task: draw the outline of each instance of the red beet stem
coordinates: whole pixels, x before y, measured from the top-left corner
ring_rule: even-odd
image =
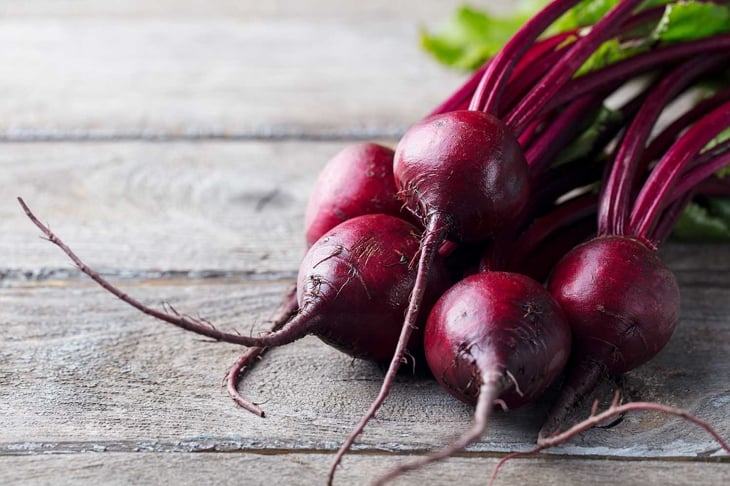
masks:
[[[529,147],[537,139],[540,134],[542,129],[549,121],[549,116],[542,116],[544,117],[537,118],[531,123],[527,126],[523,132],[518,138],[518,143],[523,147]]]
[[[541,57],[532,61],[528,69],[520,69],[522,64],[518,65],[508,83],[508,87],[503,95],[503,99],[498,110],[498,116],[505,116],[529,91],[565,54],[566,51],[570,48],[569,44],[546,53]],[[566,43],[569,36],[566,35],[564,39]]]
[[[532,187],[534,187],[533,203],[535,207],[543,207],[553,202],[568,191],[581,185],[585,185],[600,179],[603,164],[599,163],[607,144],[613,140],[620,130],[624,127],[625,121],[633,118],[640,108],[650,90],[643,90],[622,106],[619,110],[620,115],[612,118],[602,125],[591,150],[581,158],[560,165],[546,170],[536,181]],[[530,158],[527,163],[531,163]]]
[[[606,14],[604,18],[592,26],[589,33],[575,42],[568,51],[549,72],[545,75],[507,116],[505,122],[518,134],[537,116],[548,100],[554,96],[602,43],[618,32],[622,24],[631,14],[633,10],[641,4],[643,0],[622,0],[619,4]]]
[[[695,191],[689,190],[667,207],[660,218],[659,222],[655,228],[647,237],[658,245],[664,241],[670,236],[673,229],[686,207],[691,201],[695,195]]]
[[[571,32],[557,34],[541,41],[537,42],[530,48],[517,66],[510,80],[510,92],[514,91],[513,80],[524,79],[523,73],[536,73],[541,76],[547,71],[547,67],[541,72],[536,68],[535,64],[539,59],[540,65],[546,64],[544,58],[549,56],[553,50],[570,36]],[[485,62],[463,85],[446,100],[434,109],[428,116],[444,113],[461,109],[466,109],[469,105],[469,100],[473,97],[477,87],[492,60],[490,59]]]
[[[327,482],[330,486],[333,482],[336,469],[345,454],[383,403],[389,392],[398,370],[405,357],[406,346],[415,327],[428,280],[428,270],[432,264],[439,248],[445,239],[450,226],[448,221],[438,213],[431,216],[421,243],[416,279],[402,329],[396,349],[377,396],[366,413],[361,419],[337,452],[329,471]]]
[[[730,102],[726,102],[696,123],[671,147],[653,170],[636,199],[629,224],[629,230],[633,234],[644,238],[651,233],[653,228],[658,222],[658,216],[666,204],[669,193],[674,189],[679,177],[683,174],[687,166],[709,142],[730,125]]]
[[[654,228],[648,233],[647,238],[654,244],[658,245],[669,237],[673,229],[686,207],[691,201],[696,193],[700,190],[702,182],[713,177],[716,172],[724,167],[730,166],[730,139],[717,147],[698,157],[698,161],[693,164],[697,165],[689,170],[681,177],[668,201],[667,206],[663,211]]]
[[[699,185],[703,181],[730,164],[730,140],[727,140],[711,150],[699,156],[697,162],[693,163],[693,167],[684,173],[677,183],[672,195],[669,198],[669,203],[671,203],[683,194],[689,191]]]
[[[537,38],[541,34],[556,20],[581,0],[555,0],[534,16],[518,31],[493,59],[483,77],[472,99],[469,109],[474,110],[481,110],[497,116],[502,93],[506,84],[517,64]]]
[[[547,52],[539,58],[535,58],[530,64],[529,69],[519,70],[523,63],[519,64],[509,82],[509,90],[505,93],[501,108],[498,116],[504,116],[503,109],[514,109],[521,99],[538,80],[548,72],[573,45],[566,41],[571,37],[576,37],[577,30],[564,32],[560,43],[554,44],[552,52]],[[647,10],[641,11],[633,15],[622,24],[620,35],[631,34],[631,31],[645,25],[654,23],[661,18],[665,9],[664,5]],[[532,50],[525,57],[524,62],[530,54]],[[610,86],[606,86],[606,90],[610,90]],[[558,37],[557,35],[549,39]]]
[[[598,216],[598,235],[612,234],[619,235],[626,235],[630,207],[630,199],[641,175],[639,171],[645,146],[654,125],[668,103],[687,87],[696,78],[716,66],[722,61],[722,57],[710,56],[686,61],[661,80],[652,88],[648,97],[627,130],[620,145],[608,178],[603,187]]]
[[[723,34],[695,41],[690,41],[671,45],[640,54],[579,77],[568,82],[547,101],[542,109],[543,112],[549,111],[576,98],[605,89],[606,86],[610,86],[667,64],[679,61],[686,58],[714,53],[720,54],[730,50],[730,34]]]
[[[603,171],[602,157],[591,153],[586,156],[550,169],[532,186],[536,188],[533,192],[533,200],[534,214],[540,216],[550,211],[557,200],[573,190],[581,188],[600,181]],[[604,149],[603,145],[599,145],[599,149]]]
[[[539,177],[548,167],[553,160],[569,141],[576,138],[581,132],[580,128],[585,124],[586,120],[592,118],[593,113],[601,106],[602,97],[586,96],[574,102],[559,114],[529,147],[525,154],[530,170],[531,178]]]
[[[546,240],[553,234],[580,221],[584,218],[595,214],[597,203],[597,196],[593,194],[587,194],[566,202],[546,215],[538,219],[520,235],[515,246],[513,246],[510,258],[511,263],[508,268],[514,268],[531,255]]]
[[[647,164],[652,161],[661,157],[669,148],[684,130],[692,124],[710,112],[718,106],[723,103],[730,100],[730,87],[726,87],[698,103],[664,128],[658,135],[656,135],[644,152],[644,159]]]
[[[403,463],[391,469],[386,473],[374,481],[373,486],[381,486],[407,472],[450,457],[477,441],[485,433],[489,418],[495,402],[504,391],[514,385],[503,374],[495,371],[490,373],[482,373],[482,384],[479,390],[479,394],[474,415],[474,420],[471,428],[450,445],[426,456],[412,461]]]

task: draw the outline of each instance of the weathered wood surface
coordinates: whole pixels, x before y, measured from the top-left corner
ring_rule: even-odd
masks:
[[[349,359],[313,338],[273,351],[249,376],[245,389],[248,396],[263,403],[269,417],[265,421],[236,408],[219,385],[227,366],[234,361],[241,348],[204,341],[141,315],[89,283],[56,281],[14,285],[3,290],[5,306],[0,312],[2,327],[3,426],[0,453],[76,452],[102,447],[115,451],[144,450],[158,451],[279,449],[294,450],[328,450],[334,448],[377,391],[382,374],[377,365]],[[730,312],[730,289],[689,288],[683,293],[687,304],[680,328],[660,357],[627,376],[626,391],[633,400],[654,400],[690,410],[718,427],[725,436],[730,436],[728,377],[730,373],[730,335],[726,317]],[[470,409],[451,398],[427,377],[405,375],[357,447],[372,450],[423,450],[444,442],[469,421]],[[125,290],[150,303],[167,301],[179,310],[202,315],[221,328],[236,328],[243,333],[258,331],[289,281],[251,281],[245,278],[197,280],[154,280],[126,283]],[[554,451],[572,454],[629,457],[701,457],[715,454],[717,447],[701,430],[672,418],[647,414],[627,417],[619,428],[590,431],[575,441]],[[503,452],[530,445],[544,416],[546,403],[542,402],[505,414],[496,414],[489,435],[472,450]]]
[[[91,454],[80,455],[17,457],[0,457],[0,482],[9,486],[22,485],[30,483],[41,485],[76,484],[133,485],[166,484],[192,485],[207,484],[272,485],[274,475],[279,484],[318,484],[328,465],[328,456],[314,453],[285,453],[273,455],[203,454]],[[730,482],[730,467],[726,464],[692,462],[596,460],[572,461],[567,458],[546,458],[514,461],[505,466],[498,477],[495,486],[523,485],[536,486],[552,486],[598,484],[617,484],[617,477],[623,478],[620,484],[650,486],[719,485]],[[497,459],[480,457],[460,457],[451,459],[441,466],[411,473],[392,484],[399,485],[428,484],[457,484],[467,486],[483,486]],[[402,455],[358,455],[349,456],[339,475],[341,484],[365,484],[379,471],[407,457]]]
[[[244,394],[262,403],[269,416],[261,420],[235,407],[219,384],[241,348],[204,341],[141,315],[93,286],[24,218],[14,198],[19,194],[86,259],[147,303],[169,302],[180,310],[209,318],[221,328],[258,331],[294,275],[303,250],[302,215],[314,178],[327,159],[350,141],[377,135],[387,142],[457,85],[459,77],[440,69],[418,51],[416,36],[418,22],[437,23],[459,2],[423,1],[390,2],[173,0],[127,2],[0,0],[0,92],[0,138],[4,138],[0,159],[0,484],[114,484],[178,482],[321,483],[333,452],[375,394],[383,372],[378,366],[346,358],[312,337],[270,353],[247,378]],[[653,400],[688,409],[712,423],[727,438],[730,431],[730,245],[672,244],[663,249],[664,258],[679,276],[683,297],[682,324],[668,346],[654,361],[626,376],[630,398]],[[730,479],[729,461],[701,430],[672,418],[637,413],[611,429],[594,429],[545,458],[520,461],[506,468],[499,484],[723,484]],[[471,412],[423,376],[404,376],[341,470],[340,484],[361,484],[396,459],[443,445],[469,422]],[[483,484],[497,455],[530,447],[550,399],[495,417],[489,433],[462,458],[408,477],[405,482]],[[611,388],[607,384],[595,396],[608,400]]]
[[[0,246],[0,274],[10,278],[49,278],[74,271],[57,250],[35,235],[39,234],[21,212],[14,196],[23,196],[33,209],[92,264],[127,277],[146,272],[207,272],[208,276],[229,272],[239,275],[293,275],[304,250],[303,217],[307,199],[322,165],[348,142],[306,142],[300,141],[258,142],[187,141],[172,143],[129,142],[81,143],[19,143],[5,146],[0,153]],[[730,250],[727,245],[685,245],[665,248],[665,261],[700,284],[721,283],[730,269]]]
[[[331,0],[271,2],[199,1],[177,2],[16,2],[9,0],[0,5],[0,66],[6,66],[0,79],[0,140],[71,139],[309,137],[369,137],[399,132],[425,114],[457,86],[460,78],[434,64],[418,49],[417,30],[420,23],[443,19],[459,2],[453,1],[362,2],[357,6]]]

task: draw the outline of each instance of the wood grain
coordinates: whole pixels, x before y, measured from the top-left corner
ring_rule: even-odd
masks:
[[[94,0],[27,0],[20,2],[1,0],[0,13],[7,18],[44,18],[65,19],[69,17],[123,17],[135,19],[144,18],[177,18],[181,17],[194,18],[209,17],[240,18],[297,17],[312,22],[328,18],[379,19],[392,17],[421,22],[438,22],[445,18],[458,6],[463,3],[458,0],[423,1],[419,0],[401,0],[394,2],[387,0],[372,0],[355,5],[349,5],[337,0],[271,0],[264,2],[247,0],[159,0],[152,2],[141,0],[126,0],[122,2],[101,2]],[[515,6],[494,0],[480,0],[480,6],[494,12],[509,12]]]
[[[311,485],[323,484],[330,459],[329,455],[287,453],[272,455],[240,454],[112,454],[88,453],[88,454],[21,457],[0,457],[0,481],[7,486],[72,484],[85,485],[107,484],[116,485],[178,484],[182,486],[205,484],[229,484],[268,485],[274,477],[281,484]],[[579,460],[552,457],[538,459],[516,460],[505,466],[498,476],[495,486],[519,485],[560,486],[568,484],[674,486],[693,484],[726,484],[730,479],[730,465],[714,463],[671,463],[663,461],[617,461]],[[437,484],[484,485],[497,459],[484,457],[458,457],[438,466],[412,473],[393,483],[398,485]],[[336,484],[363,485],[391,465],[408,457],[401,455],[350,455],[338,473]]]
[[[331,1],[255,2],[251,1],[123,2],[3,2],[0,19],[0,65],[7,67],[0,79],[0,140],[172,139],[191,138],[366,138],[400,133],[450,94],[463,76],[446,71],[419,50],[418,25],[440,23],[458,2],[362,2],[358,7]]]
[[[22,195],[41,219],[49,224],[90,263],[120,276],[151,275],[178,272],[195,276],[230,274],[237,275],[294,275],[304,250],[303,221],[305,206],[317,175],[326,161],[350,142],[240,142],[187,142],[167,143],[21,143],[4,145],[0,158],[0,280],[66,278],[72,269],[58,250],[36,236],[40,233],[28,222],[14,198]],[[708,287],[727,286],[730,269],[730,244],[674,244],[663,249],[666,263],[684,275],[685,284]]]
[[[4,304],[0,311],[3,333],[0,360],[0,416],[4,416],[0,442],[0,454],[85,451],[100,447],[110,451],[280,450],[333,450],[366,407],[379,388],[382,372],[377,365],[351,360],[312,337],[272,352],[251,374],[243,390],[251,399],[263,402],[269,418],[263,420],[237,408],[225,395],[221,382],[224,372],[240,352],[238,347],[206,342],[164,324],[160,324],[117,301],[94,286],[72,281],[1,289]],[[730,289],[696,291],[689,289],[682,324],[666,349],[651,363],[627,375],[625,389],[632,400],[653,400],[690,410],[713,424],[725,437],[730,436],[730,391],[726,385],[730,369],[730,339],[726,317],[730,311]],[[406,372],[356,448],[374,451],[393,450],[423,451],[442,444],[469,424],[471,409],[450,397],[426,376],[410,376]],[[124,290],[153,305],[166,300],[182,312],[204,316],[221,328],[257,333],[288,281],[209,280],[149,281],[125,283]],[[564,454],[625,457],[701,457],[715,454],[718,448],[701,430],[673,418],[647,414],[628,415],[618,427],[592,430],[556,451]],[[498,452],[527,448],[534,440],[550,399],[550,394],[542,402],[495,416],[488,435],[471,450]],[[596,395],[606,402],[612,394],[606,384]]]
[[[269,413],[263,420],[236,408],[221,385],[224,373],[242,351],[239,347],[206,341],[154,321],[110,297],[86,279],[24,218],[14,198],[20,194],[85,259],[138,298],[155,306],[167,301],[179,310],[208,318],[222,328],[258,333],[292,279],[304,249],[302,223],[305,204],[319,170],[334,153],[355,140],[378,138],[388,143],[456,87],[464,76],[443,70],[419,51],[417,26],[439,24],[459,2],[435,0],[344,2],[332,0],[180,0],[101,2],[94,0],[0,0],[0,141],[0,300],[0,484],[229,484],[321,484],[333,453],[377,391],[384,372],[378,365],[351,360],[311,337],[272,352],[251,371],[242,390]],[[730,436],[730,245],[672,243],[663,248],[662,256],[679,277],[683,299],[681,325],[665,350],[653,361],[627,375],[623,384],[627,397],[684,407],[713,424],[724,437]],[[513,462],[503,472],[498,484],[724,484],[730,482],[728,459],[702,431],[674,418],[636,413],[610,429],[594,429],[543,457]],[[347,458],[337,480],[342,484],[363,484],[390,463],[444,445],[469,423],[472,410],[449,396],[425,374],[402,373],[384,407]],[[498,455],[530,447],[555,391],[538,402],[509,413],[496,413],[486,436],[460,457],[404,478],[402,484],[483,484]],[[608,401],[613,387],[605,382],[593,397]],[[508,10],[514,4],[489,0],[479,4]]]

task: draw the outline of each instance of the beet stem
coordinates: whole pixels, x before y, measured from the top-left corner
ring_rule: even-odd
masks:
[[[647,163],[659,158],[663,155],[686,128],[710,112],[715,108],[726,101],[730,100],[730,86],[719,91],[698,103],[671,123],[665,128],[654,138],[646,149],[644,157]]]
[[[539,57],[531,55],[534,48],[529,51],[518,65],[508,83],[509,88],[505,92],[497,114],[501,117],[505,116],[509,110],[513,108],[532,87],[540,79],[551,69],[570,47],[572,43],[570,39],[576,37],[576,31],[571,31],[563,34],[560,42],[553,45],[551,50],[545,52]],[[523,67],[524,63],[530,63],[528,64]]]
[[[687,87],[695,78],[718,64],[722,57],[710,56],[690,60],[681,64],[658,82],[631,123],[620,145],[609,176],[604,186],[599,205],[598,235],[626,235],[631,206],[630,200],[641,173],[640,174],[641,163],[646,143],[656,122],[668,103]]]
[[[501,394],[505,392],[510,386],[514,386],[511,380],[506,379],[504,375],[498,372],[484,373],[474,414],[474,419],[472,427],[450,445],[421,458],[395,466],[383,475],[375,480],[373,486],[381,486],[388,482],[405,473],[452,456],[478,440],[484,433],[487,427],[489,418],[493,409],[495,402]]]
[[[557,116],[526,151],[525,156],[530,167],[530,174],[533,179],[540,176],[549,166],[553,160],[567,143],[580,135],[580,128],[585,122],[601,105],[602,99],[598,97],[587,96],[579,99],[570,105]]]
[[[730,166],[730,139],[711,150],[699,156],[695,163],[696,167],[686,171],[676,185],[674,193],[669,197],[666,206],[653,229],[647,234],[646,238],[657,245],[668,238],[687,205],[691,202],[700,185],[705,181],[711,179],[717,171],[726,166]]]
[[[338,451],[330,468],[328,476],[327,484],[332,486],[336,469],[345,454],[383,403],[389,392],[398,370],[405,356],[406,347],[416,323],[428,280],[428,269],[431,265],[437,253],[438,249],[444,240],[449,227],[448,221],[441,214],[437,213],[431,216],[422,239],[416,277],[409,305],[396,349],[378,394],[368,410],[348,436]]]
[[[42,232],[47,240],[59,247],[74,263],[79,269],[103,288],[119,299],[146,314],[159,320],[167,322],[183,329],[220,341],[247,346],[278,346],[292,342],[311,332],[316,326],[318,321],[312,318],[311,312],[302,311],[294,318],[286,328],[263,337],[249,337],[217,330],[208,322],[177,313],[173,308],[170,313],[155,309],[140,302],[109,282],[97,272],[89,267],[59,238],[45,225],[39,221],[21,197],[17,197],[19,202],[28,217]]]
[[[584,95],[603,90],[615,84],[634,77],[644,72],[687,58],[714,53],[722,53],[730,49],[730,34],[722,34],[699,40],[680,43],[663,47],[639,54],[569,81],[545,104],[541,112],[546,112]]]
[[[686,207],[692,200],[696,192],[693,190],[688,190],[672,203],[667,208],[663,213],[658,224],[652,232],[647,235],[647,238],[658,246],[670,236],[674,228]]]
[[[539,35],[564,13],[578,3],[580,0],[555,0],[530,19],[511,39],[494,58],[487,69],[475,93],[469,108],[471,110],[482,110],[490,114],[497,115],[502,94],[506,84],[516,66]]]
[[[512,80],[528,78],[525,73],[529,74],[529,80],[534,76],[539,77],[547,71],[547,67],[542,70],[535,68],[535,63],[539,61],[541,65],[550,66],[554,62],[549,62],[552,51],[574,33],[572,31],[557,34],[544,40],[535,43],[529,50],[517,66],[510,81],[512,84]],[[489,65],[493,60],[489,59],[475,72],[446,100],[432,110],[428,116],[432,116],[460,109],[466,109]],[[526,79],[524,83],[529,86],[532,82],[528,84]],[[510,85],[511,90],[515,87]]]
[[[255,359],[263,355],[268,348],[264,347],[254,347],[247,350],[234,364],[229,370],[226,376],[226,386],[228,394],[236,404],[256,415],[261,417],[265,417],[265,413],[262,409],[252,402],[244,398],[238,391],[238,387],[243,376],[244,371],[249,371],[253,365]],[[284,299],[271,318],[273,324],[268,332],[274,332],[280,329],[292,318],[296,315],[298,307],[296,296],[296,283],[294,283],[286,293]]]
[[[679,178],[691,162],[710,141],[730,125],[730,102],[726,102],[707,115],[687,130],[683,136],[677,140],[665,154],[653,170],[636,199],[631,215],[629,226],[629,230],[638,237],[645,237],[653,231],[661,211],[665,206],[669,194],[675,186]]]
[[[509,79],[509,90],[505,95],[502,109],[513,109],[532,86],[547,73],[550,68],[572,47],[572,42],[566,42],[569,37],[577,38],[578,29],[556,35],[541,42],[547,42],[561,36],[560,41],[551,45],[552,51],[540,56],[530,56],[532,48],[515,70],[515,74]],[[633,30],[650,23],[656,23],[663,15],[666,7],[664,5],[637,12],[622,24],[619,35],[628,34]],[[522,72],[520,68],[527,60],[532,61],[527,69]],[[609,89],[607,85],[601,89]],[[500,111],[499,116],[505,115]]]
[[[672,202],[688,191],[699,185],[702,181],[706,179],[730,164],[730,139],[709,151],[699,156],[693,166],[681,175],[681,179],[677,183],[674,193],[669,196],[668,201]]]
[[[633,10],[641,4],[643,0],[622,0],[598,22],[592,26],[589,33],[575,42],[568,51],[552,68],[531,90],[509,114],[504,121],[509,126],[518,134],[537,116],[546,104],[563,86],[600,45],[619,31],[623,23],[631,14]]]
[[[547,214],[535,220],[519,237],[511,247],[510,268],[518,266],[523,260],[527,260],[536,251],[539,246],[560,230],[575,224],[583,219],[594,215],[597,207],[596,195],[589,193],[570,200],[557,207]]]

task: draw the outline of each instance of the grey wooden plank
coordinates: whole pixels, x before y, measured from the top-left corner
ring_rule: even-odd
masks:
[[[257,273],[294,272],[304,247],[303,224],[304,209],[316,176],[324,163],[347,143],[185,143],[168,144],[127,143],[79,144],[8,144],[0,155],[0,195],[0,268],[32,272],[49,268],[69,268],[56,250],[36,236],[40,233],[26,220],[14,198],[22,195],[39,215],[93,264],[118,270],[154,269],[159,270],[218,270]]]
[[[387,0],[371,0],[357,5],[334,0],[271,0],[264,3],[248,0],[159,0],[152,2],[141,0],[126,0],[122,2],[101,2],[97,0],[27,0],[20,2],[9,0],[0,0],[0,13],[5,17],[39,18],[48,17],[63,19],[70,17],[128,17],[132,18],[179,17],[203,18],[210,17],[246,18],[255,17],[305,17],[315,20],[323,18],[343,18],[398,17],[424,22],[441,20],[462,2],[455,0],[401,0],[394,2]],[[509,12],[514,6],[494,0],[481,0],[479,6],[494,12]]]
[[[349,359],[312,337],[274,351],[252,371],[245,387],[247,397],[264,403],[269,418],[261,419],[235,407],[220,385],[225,368],[234,361],[241,348],[203,341],[164,324],[158,324],[92,286],[71,282],[31,284],[1,289],[0,324],[0,417],[0,455],[76,452],[103,449],[116,452],[147,451],[333,450],[376,394],[383,373],[377,365]],[[730,336],[727,316],[730,312],[730,289],[691,289],[687,292],[682,324],[666,349],[655,360],[627,375],[625,387],[633,400],[652,400],[687,409],[713,424],[724,437],[730,437]],[[470,421],[471,409],[450,397],[427,376],[406,374],[399,379],[390,397],[355,448],[362,450],[422,451],[444,444]],[[183,312],[204,316],[223,328],[255,333],[289,281],[212,280],[190,280],[129,282],[123,288],[150,304],[167,301]],[[717,455],[717,446],[699,429],[676,419],[649,414],[628,415],[621,424],[610,429],[596,429],[557,449],[555,453],[609,457],[642,457],[693,458]],[[500,452],[528,448],[534,440],[551,395],[536,403],[508,413],[496,413],[487,435],[470,450]],[[612,393],[606,384],[595,396],[607,402]]]
[[[397,133],[425,114],[456,87],[462,77],[440,67],[419,50],[418,25],[428,20],[431,25],[441,22],[458,2],[343,2],[323,1],[299,2],[235,2],[218,0],[209,2],[31,2],[5,2],[0,8],[1,67],[0,138],[5,140],[248,137],[361,137]]]
[[[234,484],[263,485],[273,483],[307,485],[324,483],[330,456],[319,454],[242,455],[238,454],[131,454],[92,453],[64,456],[0,457],[0,481],[7,485],[55,485],[59,483],[85,485],[104,484],[113,485],[166,484],[192,485],[205,484]],[[575,484],[667,486],[693,484],[726,484],[730,478],[730,465],[714,463],[645,461],[606,461],[559,458],[514,460],[505,466],[497,478],[494,486],[523,485],[559,486]],[[410,473],[391,484],[417,484],[444,485],[449,484],[484,485],[497,459],[482,457],[459,457],[429,468]],[[378,473],[408,456],[406,455],[350,455],[336,476],[337,484],[366,484]]]
[[[193,272],[193,277],[230,272],[236,275],[293,275],[303,252],[303,216],[307,200],[323,164],[350,142],[291,142],[68,143],[21,143],[4,145],[0,158],[0,280],[64,278],[72,268],[58,250],[36,236],[40,233],[27,221],[14,198],[22,195],[36,212],[92,264],[117,273],[154,276],[156,272]],[[730,244],[672,244],[663,249],[667,263],[678,272],[686,285],[710,286],[727,285],[726,275],[730,272]]]

